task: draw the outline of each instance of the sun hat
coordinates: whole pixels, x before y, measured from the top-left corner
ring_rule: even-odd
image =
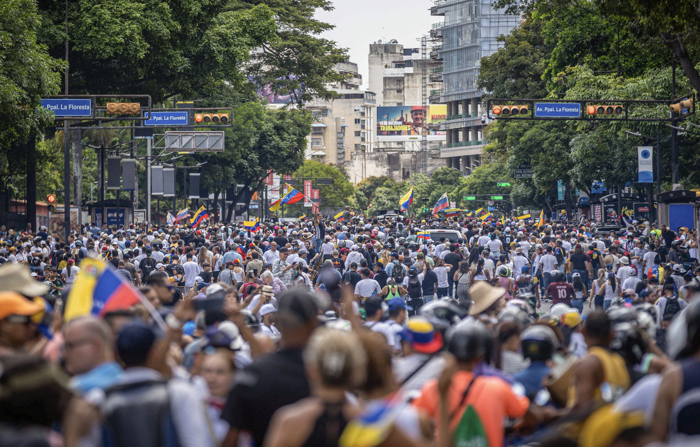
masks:
[[[505,294],[506,290],[500,287],[494,287],[483,281],[479,281],[469,288],[469,294],[473,302],[469,310],[469,315],[478,315],[487,309]]]

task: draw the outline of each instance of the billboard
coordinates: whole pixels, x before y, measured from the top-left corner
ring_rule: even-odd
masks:
[[[377,108],[377,141],[381,142],[404,141],[420,141],[422,135],[427,135],[427,141],[445,141],[445,132],[432,130],[428,128],[428,124],[435,124],[446,120],[446,105],[440,105],[418,106],[386,106]]]

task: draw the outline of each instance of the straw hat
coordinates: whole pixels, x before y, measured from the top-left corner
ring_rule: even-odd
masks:
[[[31,273],[29,268],[20,264],[6,264],[0,267],[0,291],[7,291],[16,292],[27,297],[34,297],[41,296],[49,292],[49,287],[45,284],[37,281],[31,277]]]
[[[478,315],[490,307],[494,303],[502,297],[506,292],[505,288],[491,286],[485,281],[477,281],[469,290],[469,295],[473,302],[469,310],[469,315]]]

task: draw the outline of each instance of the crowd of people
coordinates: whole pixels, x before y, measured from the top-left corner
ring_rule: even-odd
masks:
[[[117,228],[85,226],[67,236],[0,228],[0,446],[240,447],[468,445],[498,447],[507,445],[602,446],[693,445],[700,429],[693,421],[700,412],[700,276],[696,231],[636,221],[618,231],[599,231],[593,222],[483,221],[477,218],[378,219],[355,215],[346,209],[340,221],[318,215],[305,221],[263,223],[253,232],[243,225],[206,222],[197,227],[140,225]],[[65,307],[76,296],[85,258],[99,259],[119,274],[120,282],[139,291],[139,304],[66,318]]]

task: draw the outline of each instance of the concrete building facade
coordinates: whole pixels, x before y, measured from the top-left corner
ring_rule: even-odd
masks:
[[[447,120],[439,124],[440,129],[446,131],[446,142],[440,153],[440,157],[446,160],[448,166],[458,169],[467,175],[481,163],[481,155],[486,141],[482,130],[486,123],[481,103],[482,90],[476,88],[481,58],[494,54],[502,44],[495,39],[500,35],[509,33],[519,22],[518,15],[506,15],[503,11],[495,10],[491,5],[491,0],[436,0],[431,10],[431,15],[444,17],[444,21],[434,24],[430,32],[431,38],[442,42],[432,54],[435,61],[442,61],[442,89],[431,90],[431,103],[447,104]]]
[[[307,158],[325,163],[343,166],[351,160],[354,152],[371,152],[373,143],[371,130],[374,124],[374,116],[376,108],[375,94],[370,91],[361,91],[362,77],[357,70],[357,64],[350,62],[336,64],[336,70],[347,77],[344,80],[331,86],[340,96],[335,99],[329,101],[317,99],[307,103],[306,108],[311,111],[313,119],[312,126],[312,131],[308,138]]]

